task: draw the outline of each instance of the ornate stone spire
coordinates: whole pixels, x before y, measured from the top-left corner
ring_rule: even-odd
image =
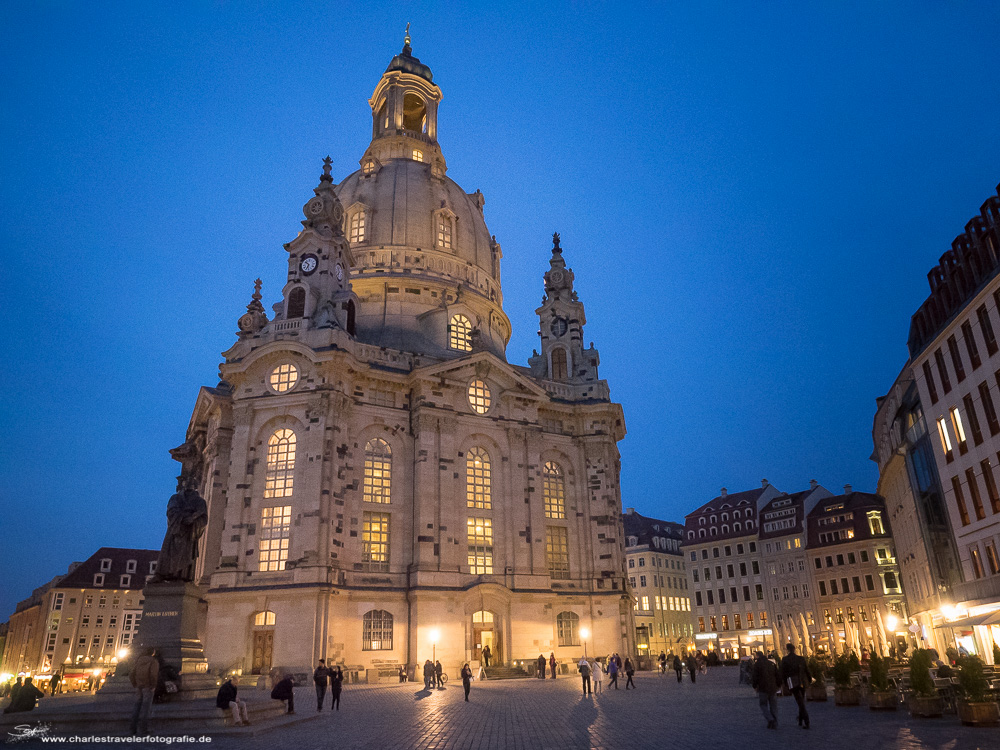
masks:
[[[412,54],[411,45],[411,40],[409,32],[410,26],[409,21],[406,25],[404,40],[404,44],[402,54],[410,55]]]
[[[326,237],[336,237],[343,236],[343,229],[342,225],[344,212],[343,207],[335,193],[331,171],[332,160],[328,155],[323,161],[324,166],[318,187],[314,189],[315,196],[307,202],[303,208],[303,212],[306,218],[302,222],[304,227],[315,230],[320,235]]]
[[[243,337],[259,332],[268,323],[268,319],[261,301],[262,297],[261,292],[262,282],[259,277],[254,284],[254,292],[252,296],[251,301],[247,306],[247,312],[238,319],[239,335]]]

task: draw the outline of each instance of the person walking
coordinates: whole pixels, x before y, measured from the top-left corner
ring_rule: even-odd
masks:
[[[330,671],[331,693],[331,708],[339,711],[344,677],[342,670],[339,666]]]
[[[231,714],[233,726],[248,726],[250,723],[248,717],[248,709],[245,701],[237,697],[238,691],[236,684],[238,678],[234,675],[225,681],[218,691],[217,698],[217,707],[225,711],[229,711]]]
[[[285,674],[282,680],[275,684],[271,692],[271,698],[282,701],[287,703],[287,715],[294,714],[294,683],[291,674]]]
[[[54,673],[49,682],[50,696],[54,696],[59,685],[60,681],[60,676]]]
[[[432,681],[434,680],[434,666],[430,659],[427,659],[424,664],[423,668],[424,684],[424,690],[430,690]]]
[[[677,678],[677,682],[680,683],[682,682],[682,678],[683,666],[679,655],[675,655],[673,658],[672,667],[675,672]]]
[[[660,674],[665,674],[667,666],[667,656],[665,652],[661,650],[659,657]]]
[[[406,682],[407,676],[405,667],[402,665],[400,665],[398,671],[399,682],[402,683]]]
[[[617,691],[618,687],[618,672],[619,674],[618,665],[616,660],[613,656],[609,661],[608,669],[609,677],[609,690],[612,685]]]
[[[698,668],[697,661],[694,654],[689,653],[686,662],[686,666],[689,672],[690,680],[692,683],[696,683],[696,675]]]
[[[469,663],[465,663],[461,671],[461,676],[465,698],[464,697],[465,702],[469,702],[469,696],[471,688],[471,682],[473,674],[471,669]]]
[[[586,696],[591,694],[591,667],[589,661],[583,656],[578,664],[578,670],[582,678],[583,694]]]
[[[154,649],[146,646],[142,651],[142,655],[137,658],[130,671],[129,676],[130,681],[136,691],[136,699],[133,709],[130,727],[130,735],[135,736],[144,736],[148,734],[148,721],[159,675],[159,663],[154,655]]]
[[[777,729],[777,698],[776,694],[779,688],[780,680],[778,669],[774,662],[764,656],[763,652],[758,650],[752,678],[752,685],[757,692],[761,711],[767,722],[767,729]]]
[[[434,673],[436,684],[436,689],[444,689],[443,676],[443,669],[441,664],[439,660],[437,660],[434,665]]]
[[[787,654],[781,661],[780,672],[782,681],[788,688],[794,697],[798,707],[798,713],[797,718],[799,726],[805,729],[809,729],[809,717],[804,698],[805,690],[811,682],[811,678],[806,660],[796,653],[794,644],[789,643],[786,647]]]
[[[549,662],[551,673],[551,678],[556,680],[556,670],[557,664],[556,659],[553,651],[550,654]]]
[[[545,678],[546,664],[545,658],[543,654],[539,654],[537,661],[537,666],[538,676],[541,680]]]
[[[321,659],[314,671],[313,678],[315,686],[317,699],[317,711],[322,711],[324,700],[327,689],[330,672],[325,663],[325,660]]]
[[[629,656],[625,658],[624,668],[627,680],[625,688],[627,690],[631,686],[634,690],[636,687],[633,678],[635,671],[635,667]]]
[[[484,667],[489,667],[492,654],[489,644],[487,644],[483,649],[482,653],[483,663]]]

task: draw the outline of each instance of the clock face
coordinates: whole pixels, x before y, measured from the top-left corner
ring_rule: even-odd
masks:
[[[300,268],[303,273],[307,275],[310,274],[316,270],[318,263],[317,256],[310,254],[303,257],[300,263]]]
[[[552,283],[557,285],[562,283],[563,279],[563,273],[559,270],[551,272],[550,279]]]
[[[335,267],[336,276],[338,280],[343,280],[344,272],[342,266],[338,263]]]
[[[550,331],[554,337],[561,337],[566,333],[568,326],[566,319],[561,317],[557,317],[551,322]]]

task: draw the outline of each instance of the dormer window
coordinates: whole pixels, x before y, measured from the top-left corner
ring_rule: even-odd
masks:
[[[467,352],[472,351],[471,339],[472,327],[471,321],[465,315],[457,314],[452,317],[449,326],[449,348],[454,350]]]
[[[449,216],[443,215],[438,215],[437,220],[437,246],[444,249],[452,249],[453,226],[452,220]]]
[[[129,559],[126,564],[126,573],[134,573],[137,568],[137,561],[133,559]]]
[[[353,213],[350,218],[349,229],[349,241],[353,244],[363,242],[366,238],[366,229],[367,219],[365,210],[358,210]]]
[[[369,175],[373,174],[376,170],[376,165],[374,159],[369,159],[364,162],[362,169],[364,175]]]
[[[100,572],[107,572],[111,570],[111,563],[112,563],[111,559],[105,558],[100,561]]]

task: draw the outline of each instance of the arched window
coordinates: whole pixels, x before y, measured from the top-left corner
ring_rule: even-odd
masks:
[[[562,612],[557,615],[556,620],[558,643],[559,646],[575,646],[580,645],[579,634],[579,616],[572,612]]]
[[[733,516],[734,514],[734,518],[738,518],[737,519],[741,517],[740,511],[739,510],[735,510]]]
[[[747,521],[746,523],[746,527],[748,531],[753,529],[755,524],[751,521]]]
[[[552,367],[552,379],[557,380],[565,380],[568,378],[567,363],[567,355],[565,349],[558,347],[553,349],[551,353]]]
[[[469,508],[483,509],[487,510],[491,509],[491,467],[489,455],[486,451],[478,447],[474,447],[467,454],[467,504]]]
[[[378,437],[367,442],[365,449],[363,496],[364,502],[383,503],[391,503],[391,481],[392,467],[391,448],[387,442]]]
[[[296,435],[291,429],[279,429],[272,434],[268,441],[264,498],[275,498],[288,497],[292,495],[296,447]]]
[[[562,469],[557,463],[549,461],[544,464],[542,493],[543,497],[544,513],[547,518],[562,519],[566,518],[565,509],[565,489]]]
[[[299,318],[304,317],[306,296],[305,291],[302,287],[295,287],[289,294],[287,312],[287,319]]]
[[[355,212],[351,215],[349,227],[349,240],[352,244],[363,242],[366,238],[366,214],[365,210],[361,209]]]
[[[391,650],[393,639],[393,617],[389,612],[382,610],[372,610],[363,615],[363,651],[384,650]]]
[[[458,314],[451,317],[449,328],[449,347],[454,350],[463,351],[472,351],[471,339],[472,327],[471,321],[464,315]]]
[[[446,249],[451,249],[453,245],[453,219],[448,215],[442,213],[437,215],[436,220],[436,244],[439,248]]]
[[[729,532],[729,528],[728,524],[723,524],[721,528],[721,532],[724,534],[728,534]]]
[[[254,619],[254,627],[272,626],[275,625],[276,619],[275,613],[273,611],[265,610],[255,614]]]
[[[740,532],[742,527],[740,522],[734,522],[734,532]]]
[[[427,125],[426,108],[425,104],[422,98],[415,94],[411,93],[407,93],[404,97],[403,106],[403,129],[411,131],[426,134]]]
[[[699,520],[699,524],[700,526],[704,526],[706,523],[706,519],[703,517],[702,517],[697,520]]]
[[[703,529],[699,529],[698,536],[699,534],[699,538],[705,538],[706,534],[705,530]]]

